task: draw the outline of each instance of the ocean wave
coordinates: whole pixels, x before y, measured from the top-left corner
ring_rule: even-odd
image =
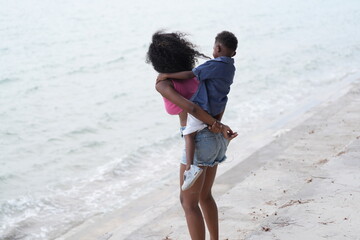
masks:
[[[82,143],[82,147],[87,148],[94,148],[103,146],[107,143],[104,141],[89,141]]]
[[[4,48],[0,48],[0,52],[3,53],[4,53],[10,50],[11,49],[6,47]],[[1,28],[0,30],[1,32]]]
[[[171,136],[167,138],[145,146],[141,146],[135,151],[121,158],[117,158],[99,167],[93,172],[86,176],[69,178],[60,180],[59,183],[49,186],[44,186],[44,191],[42,195],[29,193],[13,199],[9,199],[1,203],[0,209],[2,213],[0,220],[1,225],[0,234],[5,239],[53,239],[60,236],[69,230],[87,219],[98,214],[102,214],[123,206],[130,201],[143,195],[165,183],[167,178],[174,177],[177,172],[178,162],[180,154],[179,147],[179,141],[181,141],[178,136]],[[161,178],[154,179],[154,176],[161,176]],[[168,174],[158,174],[165,171]],[[57,219],[63,219],[59,222]]]
[[[17,178],[17,176],[11,173],[8,174],[0,175],[0,183],[3,183],[4,184],[9,180]]]
[[[34,86],[32,87],[31,87],[26,90],[25,90],[24,94],[27,95],[28,94],[32,94],[40,90],[42,88],[38,86]]]
[[[26,195],[15,199],[6,201],[7,202],[2,203],[0,208],[2,213],[0,220],[1,223],[0,234],[5,239],[51,239],[65,230],[64,226],[67,224],[73,225],[82,221],[88,216],[86,215],[81,216],[81,212],[76,213],[79,217],[75,218],[70,214],[64,214],[63,208],[68,206],[66,200],[60,197],[55,199],[51,197],[40,198],[38,199],[30,195]],[[53,216],[61,217],[62,221],[57,221]],[[81,200],[78,200],[78,204],[81,204]],[[55,231],[58,229],[62,229],[59,231]],[[77,201],[71,200],[75,203]]]
[[[0,85],[3,84],[13,83],[14,82],[18,80],[17,78],[2,78],[4,79],[0,79]]]
[[[120,57],[116,58],[116,59],[105,62],[105,65],[108,65],[120,62],[124,61],[125,58],[123,57]]]
[[[90,134],[95,134],[97,133],[97,129],[89,127],[84,127],[86,128],[80,128],[72,131],[65,135],[75,135]]]
[[[124,56],[119,56],[121,57],[116,57],[115,59],[99,62],[96,63],[78,67],[77,68],[67,72],[66,74],[69,75],[73,75],[83,73],[91,73],[98,72],[99,70],[106,69],[106,68],[115,64],[118,64],[126,60]],[[75,60],[79,58],[79,57],[72,59]],[[86,57],[90,57],[93,55],[88,55],[90,56],[86,56]]]
[[[128,96],[128,93],[124,92],[122,93],[118,93],[113,95],[112,98],[115,99],[124,98]]]

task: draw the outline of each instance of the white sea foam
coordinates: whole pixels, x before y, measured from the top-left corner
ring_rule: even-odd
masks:
[[[176,176],[182,143],[178,136],[178,122],[176,118],[165,113],[160,95],[154,90],[155,72],[145,61],[145,55],[153,32],[160,29],[191,33],[189,37],[206,55],[211,55],[214,36],[224,29],[232,31],[238,36],[239,45],[235,59],[237,70],[224,120],[241,134],[249,134],[261,124],[276,118],[297,106],[300,101],[358,71],[360,61],[359,2],[355,0],[343,2],[337,0],[317,1],[287,1],[283,0],[227,1],[220,7],[213,1],[180,1],[170,4],[166,0],[152,1],[139,0],[127,1],[55,1],[10,1],[0,0],[0,148],[0,239],[54,239],[90,217],[118,208]]]

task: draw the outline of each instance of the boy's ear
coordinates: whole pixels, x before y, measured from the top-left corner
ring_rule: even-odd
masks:
[[[216,52],[221,52],[221,48],[220,44],[218,44],[215,46]]]
[[[236,55],[236,51],[234,51],[232,57],[234,57]]]

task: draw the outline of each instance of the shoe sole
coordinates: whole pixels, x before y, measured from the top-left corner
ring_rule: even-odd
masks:
[[[182,188],[184,187],[181,187],[182,191],[188,190],[188,189],[192,187],[201,174],[202,174],[203,170],[201,170],[195,177],[193,182],[192,180],[192,183],[185,189]]]

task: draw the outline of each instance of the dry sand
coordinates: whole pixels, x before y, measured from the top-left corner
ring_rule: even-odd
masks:
[[[274,122],[260,133],[232,142],[228,152],[228,161],[219,167],[219,173],[214,186],[214,193],[219,208],[220,240],[259,240],[274,239],[289,240],[306,239],[310,240],[325,239],[360,239],[360,81],[345,82],[330,90],[322,93],[310,103],[304,103],[304,108],[293,112]],[[70,232],[60,239],[77,240],[120,240],[125,239],[134,240],[151,239],[158,240],[162,239],[183,240],[190,239],[187,230],[184,215],[178,200],[178,183],[175,176],[166,186],[139,199],[124,208],[112,213],[92,219]]]

